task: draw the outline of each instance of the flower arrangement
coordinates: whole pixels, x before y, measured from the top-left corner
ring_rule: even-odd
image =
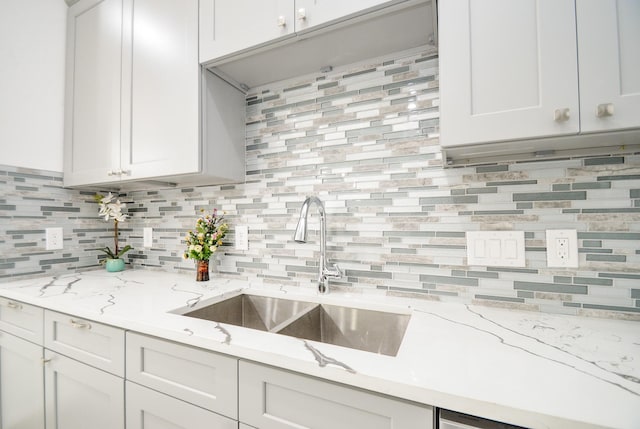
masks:
[[[119,201],[110,191],[107,196],[96,194],[94,198],[99,205],[99,217],[103,217],[105,221],[114,220],[114,249],[113,251],[108,247],[97,249],[103,252],[107,255],[107,259],[118,259],[128,251],[132,249],[131,245],[127,245],[121,249],[119,249],[118,242],[118,223],[126,221],[124,220],[129,216],[121,211],[127,205]],[[104,259],[101,263],[105,263]]]
[[[183,256],[185,259],[208,260],[217,250],[217,248],[223,244],[223,240],[229,228],[222,215],[218,215],[218,210],[214,209],[212,214],[203,215],[196,220],[195,230],[188,232],[185,238],[187,249]],[[200,209],[201,213],[204,213],[204,209]]]

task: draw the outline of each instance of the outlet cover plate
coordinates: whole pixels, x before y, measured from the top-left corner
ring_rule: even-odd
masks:
[[[547,266],[559,268],[578,268],[579,264],[578,249],[577,230],[546,230],[547,258]]]
[[[45,228],[46,250],[56,250],[63,249],[63,228],[58,227]]]
[[[235,246],[236,250],[248,250],[248,225],[236,225],[235,230]]]
[[[143,230],[143,247],[147,248],[151,248],[153,245],[153,228],[149,227],[144,227]]]

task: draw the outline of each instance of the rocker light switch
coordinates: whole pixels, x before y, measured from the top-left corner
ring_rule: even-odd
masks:
[[[468,265],[489,266],[522,267],[526,267],[525,254],[525,246],[524,231],[472,231],[466,233],[467,241],[467,251]]]

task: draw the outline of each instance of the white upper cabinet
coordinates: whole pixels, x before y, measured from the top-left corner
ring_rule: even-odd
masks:
[[[204,62],[279,38],[294,34],[294,24],[294,0],[200,0],[200,62]]]
[[[122,170],[129,172],[132,179],[177,175],[200,171],[199,100],[199,87],[200,71],[198,64],[198,0],[125,0],[125,4],[131,3],[132,12],[125,17],[127,29],[132,29],[131,42],[125,45],[123,58],[124,70],[131,70],[131,74],[125,76],[125,86],[131,90],[131,103],[123,104],[123,121],[131,119],[126,129],[130,130],[130,135],[123,139],[121,159]],[[129,17],[133,19],[132,23],[126,22]]]
[[[198,59],[198,0],[81,0],[69,8],[68,19],[64,186],[83,186],[101,184],[114,184],[131,188],[141,180],[198,184],[238,182],[244,180],[244,106],[244,95],[239,91],[225,91],[226,98],[219,97],[214,101],[221,106],[228,105],[233,117],[229,124],[219,123],[217,129],[208,128],[206,136],[202,131],[204,94],[206,84],[212,78],[204,79]],[[206,158],[207,153],[228,153],[234,153],[229,157]],[[221,170],[229,172],[225,177],[218,174]]]
[[[121,77],[122,17],[122,0],[93,0],[80,3],[69,9],[67,24],[67,47],[64,168],[66,184],[94,183],[107,181],[112,178],[107,173],[120,166],[121,118],[121,99],[122,81]]]
[[[387,5],[400,2],[399,1],[379,0],[351,0],[347,1],[341,0],[295,0],[295,16],[296,22],[295,27],[297,32],[322,25],[331,21],[347,17],[353,14],[366,12],[369,9],[382,5]]]
[[[524,0],[517,2],[506,0],[449,0],[439,2],[440,79],[441,101],[441,144],[449,153],[472,157],[533,152],[544,150],[584,149],[603,145],[601,141],[586,139],[582,134],[606,131],[618,131],[640,127],[640,51],[637,47],[640,40],[640,3],[636,0]],[[630,134],[619,134],[615,139],[607,139],[609,145],[621,144]],[[490,146],[464,147],[488,142],[504,142]],[[559,142],[547,138],[571,136]]]
[[[511,0],[448,0],[439,3],[440,80],[441,96],[441,142],[444,147],[476,143],[578,133],[579,125],[575,13],[573,0],[526,0],[515,2]]]
[[[636,0],[577,0],[576,7],[578,46],[581,117],[581,132],[591,132],[640,127],[640,3]]]
[[[400,3],[417,3],[419,1],[395,0],[271,0],[200,0],[200,62],[205,63],[242,52],[250,48],[255,48],[294,37],[298,33],[321,28],[328,24],[346,20],[375,10],[388,7]]]

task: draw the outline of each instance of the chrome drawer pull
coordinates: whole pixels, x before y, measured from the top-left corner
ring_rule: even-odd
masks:
[[[91,329],[91,324],[89,323],[83,322],[79,322],[73,319],[70,319],[70,323],[72,327],[79,329]]]
[[[9,309],[10,308],[20,310],[22,309],[22,305],[18,303],[12,301],[8,301],[7,305]]]

